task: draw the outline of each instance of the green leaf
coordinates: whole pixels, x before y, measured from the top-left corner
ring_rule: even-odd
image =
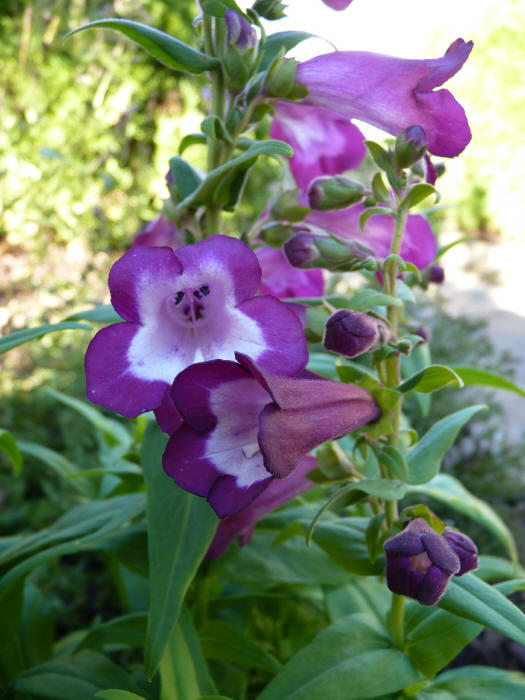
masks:
[[[392,412],[400,398],[400,393],[395,390],[383,386],[375,379],[368,374],[361,378],[354,381],[355,384],[371,393],[380,409],[381,409],[381,415],[379,419],[373,423],[366,424],[361,430],[369,437],[377,437],[392,431]],[[338,367],[338,372],[342,371],[344,366]]]
[[[384,560],[382,556],[372,563],[370,559],[366,542],[366,533],[369,521],[365,518],[347,517],[317,524],[313,534],[313,541],[324,550],[333,562],[346,571],[363,576],[378,574],[382,573],[384,566]]]
[[[430,608],[422,606],[417,603],[409,601],[405,611],[405,651],[415,666],[430,679],[458,655],[461,650],[481,632],[482,627],[478,624],[434,607]]]
[[[48,661],[53,655],[54,634],[55,630],[53,609],[51,601],[45,594],[30,581],[26,580],[24,586],[24,595],[22,612],[18,634],[18,643],[23,654],[26,668]]]
[[[138,695],[132,692],[120,689],[109,689],[100,691],[93,696],[102,700],[146,700],[143,695]]]
[[[13,683],[13,688],[20,693],[27,693],[56,700],[91,700],[96,692],[111,687],[115,687],[139,694],[140,690],[128,674],[118,666],[101,654],[85,650],[71,657],[62,656],[47,663],[32,667],[17,677]]]
[[[500,581],[503,579],[511,579],[516,575],[525,576],[525,570],[506,558],[487,555],[481,555],[479,558],[479,567],[475,573],[478,577],[488,582],[493,581]]]
[[[360,311],[365,311],[374,306],[387,306],[391,305],[398,306],[402,306],[403,302],[399,298],[388,295],[373,289],[364,288],[357,291],[349,300],[347,306],[348,308]]]
[[[408,209],[414,207],[428,197],[434,194],[437,198],[437,191],[432,185],[425,183],[418,183],[412,187],[401,202],[400,207]]]
[[[113,29],[122,33],[135,42],[162,63],[173,70],[187,71],[193,73],[200,73],[207,70],[217,69],[220,65],[219,60],[196,50],[172,36],[149,26],[127,19],[110,18],[96,20],[69,32],[65,35],[64,40],[79,32],[89,29],[104,28]]]
[[[11,463],[13,467],[15,476],[21,475],[23,462],[21,453],[14,438],[10,432],[4,429],[0,429],[0,450],[4,453]]]
[[[513,639],[519,643],[525,646],[525,614],[496,589],[483,581],[471,573],[458,577],[453,577],[450,581],[445,594],[437,604],[440,608],[460,617],[479,623]]]
[[[321,549],[314,544],[310,549],[306,547],[303,536],[287,540],[275,547],[271,547],[275,537],[275,531],[264,531],[261,523],[247,547],[231,546],[227,554],[214,562],[214,567],[220,576],[249,588],[258,590],[284,584],[317,584],[340,585],[347,581],[348,574],[335,565]],[[311,518],[304,521],[303,534],[315,512],[311,510]]]
[[[246,668],[257,668],[274,674],[279,672],[281,664],[260,645],[238,628],[220,620],[210,620],[204,626],[199,635],[202,648],[205,658],[217,659],[234,663]]]
[[[441,257],[452,248],[459,244],[475,239],[473,236],[464,236],[446,245],[439,248],[436,255],[435,260],[439,259]]]
[[[338,375],[336,368],[336,356],[334,355],[323,352],[310,352],[307,368],[310,371],[321,375],[331,379],[336,379]]]
[[[404,483],[408,477],[408,466],[402,453],[396,448],[387,445],[383,447],[377,456],[378,460],[386,466],[391,474]]]
[[[355,613],[365,613],[375,617],[380,624],[384,625],[391,605],[391,594],[384,584],[376,578],[358,577],[343,586],[326,589],[325,595],[327,610],[330,620],[334,622],[347,615]]]
[[[44,446],[35,443],[23,441],[19,441],[18,446],[21,452],[42,461],[48,467],[54,471],[63,478],[66,479],[71,488],[81,495],[94,497],[95,493],[95,483],[87,478],[81,477],[71,480],[67,477],[77,476],[79,470],[76,466],[61,454]]]
[[[179,619],[174,627],[166,645],[159,667],[161,682],[161,698],[172,700],[194,700],[208,694],[217,693],[216,689],[202,654],[200,645],[190,617],[186,610],[182,609]]]
[[[244,14],[235,1],[236,0],[205,0],[202,3],[202,9],[205,14],[217,17],[223,17],[227,9],[232,9],[244,16]]]
[[[170,159],[170,172],[173,178],[173,183],[181,199],[188,197],[198,188],[202,181],[202,177],[189,163],[179,156],[175,156]]]
[[[495,373],[474,367],[453,365],[452,367],[455,373],[459,376],[466,386],[487,386],[502,389],[516,393],[525,398],[525,390],[510,380]]]
[[[396,692],[422,678],[410,661],[400,650],[393,648],[390,638],[382,626],[371,616],[359,613],[346,616],[319,633],[313,642],[296,654],[259,696],[257,700],[323,700],[343,697],[347,700],[361,700]]]
[[[94,322],[105,323],[109,323],[120,322],[124,320],[120,317],[111,304],[107,305],[100,305],[86,311],[76,312],[68,316],[64,321],[72,321],[80,319],[87,320]]]
[[[205,500],[180,489],[165,473],[162,467],[162,456],[167,439],[155,422],[150,422],[146,430],[143,445],[143,463],[147,494],[148,544],[150,571],[150,601],[145,653],[145,666],[149,679],[153,676],[159,664],[171,633],[177,620],[185,594],[212,539],[218,522],[215,514]]]
[[[309,307],[306,312],[308,327],[314,334],[320,338],[323,338],[325,327],[326,322],[330,315],[330,311],[323,306]]]
[[[377,172],[373,177],[372,182],[372,189],[375,199],[379,202],[390,204],[390,199],[389,192],[383,180],[381,173]]]
[[[92,330],[90,326],[86,324],[67,321],[54,324],[47,324],[31,328],[23,329],[11,332],[0,339],[0,354],[27,342],[53,332],[70,329]]]
[[[525,696],[525,674],[480,665],[462,666],[439,675],[415,697],[422,700],[522,700]]]
[[[396,387],[396,390],[405,393],[408,391],[413,390],[423,393],[429,393],[450,385],[455,385],[459,388],[463,388],[463,382],[456,372],[448,367],[443,365],[431,365],[415,373]]]
[[[431,480],[439,471],[442,459],[450,447],[463,425],[476,413],[486,407],[482,405],[470,406],[447,416],[434,424],[412,449],[407,453],[406,458],[409,469],[408,484],[421,484]]]
[[[422,486],[412,486],[408,488],[408,492],[422,492],[469,517],[488,529],[503,545],[509,553],[513,562],[517,563],[517,552],[512,534],[506,525],[489,504],[470,493],[459,480],[448,474],[438,474],[433,479]]]
[[[265,155],[273,157],[285,156],[289,157],[293,156],[293,151],[289,145],[282,141],[276,140],[268,140],[264,141],[256,141],[244,152],[227,163],[209,172],[199,187],[177,205],[177,210],[182,211],[189,207],[194,207],[212,200],[220,202],[221,188],[225,187],[237,173],[244,173],[255,161],[259,155]]]
[[[145,613],[134,613],[114,618],[100,624],[90,630],[77,647],[76,652],[86,648],[93,649],[100,649],[105,645],[121,645],[140,648],[144,646],[146,629],[146,623],[147,617]]]
[[[207,138],[205,134],[197,133],[193,133],[187,135],[183,137],[179,145],[178,154],[182,155],[185,150],[192,145],[199,144],[204,146],[207,142]]]
[[[383,170],[388,171],[392,169],[392,166],[390,154],[381,146],[377,143],[369,140],[364,142],[368,149],[374,161],[379,168]]]
[[[301,31],[284,31],[271,34],[266,39],[262,48],[262,57],[259,70],[266,70],[279,53],[284,49],[284,53],[286,53],[304,40],[311,38],[318,38],[317,35]]]

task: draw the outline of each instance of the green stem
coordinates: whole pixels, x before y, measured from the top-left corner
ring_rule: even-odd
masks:
[[[403,651],[404,643],[404,606],[405,600],[404,596],[393,594],[391,610],[390,611],[389,620],[390,632],[395,646]]]
[[[223,119],[225,110],[226,93],[222,68],[209,72],[212,97],[211,100],[210,115],[216,115]],[[214,23],[213,18],[205,13],[204,18],[204,36],[206,52],[210,55],[217,55],[216,43],[221,39],[216,35],[214,43],[214,30],[218,34],[220,28],[218,23]],[[210,235],[221,232],[221,206],[209,202],[206,206],[206,228],[205,235]],[[209,172],[221,165],[223,156],[223,146],[221,141],[208,137],[207,171]]]

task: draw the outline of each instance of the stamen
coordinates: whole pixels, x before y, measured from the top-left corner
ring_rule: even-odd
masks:
[[[209,287],[207,285],[203,285],[200,289],[200,292],[205,296],[209,295],[210,291]]]
[[[199,290],[195,290],[193,293],[196,298],[199,299],[201,298],[201,294]]]
[[[175,304],[176,306],[180,304],[182,301],[184,297],[184,292],[182,291],[178,291],[175,297]]]

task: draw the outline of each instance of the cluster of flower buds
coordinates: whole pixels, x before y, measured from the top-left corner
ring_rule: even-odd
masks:
[[[317,233],[307,226],[295,227],[296,233],[284,244],[284,252],[291,265],[302,269],[321,268],[330,270],[349,271],[361,269],[376,269],[377,264],[372,250],[360,241],[350,240],[343,242],[331,236]]]
[[[410,167],[424,156],[428,147],[428,141],[424,129],[418,125],[413,125],[403,130],[397,137],[394,146],[394,162],[397,168],[402,169]]]
[[[443,595],[452,575],[461,576],[478,567],[477,547],[469,537],[458,531],[446,530],[441,536],[422,517],[411,520],[402,532],[386,540],[384,547],[387,563],[386,568],[387,584],[392,592],[412,598],[424,605],[435,605]]]

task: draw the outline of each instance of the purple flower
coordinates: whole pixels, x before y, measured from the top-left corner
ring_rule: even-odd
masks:
[[[429,145],[429,151],[436,155],[449,157],[458,156],[472,138],[464,110],[447,89],[433,90],[458,72],[466,60],[472,48],[472,43],[457,39],[441,58],[420,60],[406,59],[365,52],[342,51],[318,56],[298,65],[294,79],[307,87],[309,94],[301,103],[295,105],[296,109],[308,106],[324,107],[350,118],[359,119],[395,135],[411,125],[419,125],[424,129]]]
[[[442,535],[458,557],[460,562],[460,570],[454,575],[461,576],[478,568],[479,564],[477,554],[478,552],[477,547],[470,537],[459,531],[446,529]]]
[[[324,4],[325,4],[335,10],[340,11],[345,9],[351,4],[352,0],[323,0]]]
[[[182,247],[175,253],[167,247],[133,247],[113,265],[109,277],[112,305],[125,322],[111,325],[99,331],[89,345],[85,362],[88,396],[92,401],[131,418],[149,410],[166,408],[166,393],[177,374],[192,363],[214,358],[233,359],[237,350],[252,356],[264,369],[294,375],[303,369],[307,360],[307,347],[300,321],[283,303],[270,296],[254,296],[260,284],[261,272],[255,254],[242,241],[226,236],[215,235],[196,243]],[[172,420],[167,414],[165,426]]]
[[[301,270],[291,266],[281,249],[267,246],[255,250],[262,272],[262,278],[260,290],[262,294],[270,294],[278,298],[309,297],[321,296],[324,291],[324,284],[323,275],[321,269]]]
[[[166,472],[182,488],[206,498],[219,517],[235,514],[246,507],[276,479],[284,479],[294,472],[301,459],[313,449],[327,440],[338,438],[378,417],[380,412],[371,395],[361,388],[328,380],[284,377],[270,374],[255,365],[247,356],[236,353],[238,363],[220,360],[194,364],[178,375],[173,384],[171,396],[185,423],[171,436],[163,456],[163,465]]]
[[[328,211],[313,211],[305,217],[306,222],[323,228],[341,241],[358,240],[374,251],[375,255],[380,259],[388,256],[395,225],[394,219],[390,215],[375,214],[370,217],[362,230],[359,224],[359,218],[364,209],[363,204],[359,203],[343,209]],[[436,241],[429,223],[422,215],[409,215],[402,241],[400,253],[404,260],[411,262],[421,269],[430,263],[436,255]]]
[[[275,105],[275,114],[271,129],[271,138],[283,140],[292,146],[294,153],[289,162],[291,171],[300,189],[306,190],[310,182],[317,176],[338,174],[358,167],[363,159],[366,151],[363,133],[346,118],[325,107],[279,101]]]
[[[452,575],[460,573],[460,559],[445,537],[440,535],[421,517],[410,521],[402,532],[386,540],[384,546],[387,562],[386,567],[387,585],[392,592],[413,598],[424,605],[435,605],[445,592],[448,582]]]
[[[314,469],[317,463],[314,457],[306,456],[301,459],[297,467],[289,476],[282,480],[273,480],[269,485],[250,505],[234,515],[227,516],[221,520],[207,554],[208,558],[215,559],[222,555],[236,538],[240,538],[241,546],[247,545],[255,529],[256,522],[266,514],[300,494],[309,490],[316,485],[306,477],[306,474]]]
[[[181,237],[182,232],[178,229],[175,223],[162,214],[160,214],[154,220],[149,222],[143,229],[135,234],[132,244],[132,246],[167,246],[175,250],[185,245]]]
[[[233,9],[227,9],[224,14],[224,18],[226,22],[227,32],[227,40],[228,44],[234,44],[242,54],[249,49],[256,49],[258,42],[257,34],[254,27],[241,15]]]

